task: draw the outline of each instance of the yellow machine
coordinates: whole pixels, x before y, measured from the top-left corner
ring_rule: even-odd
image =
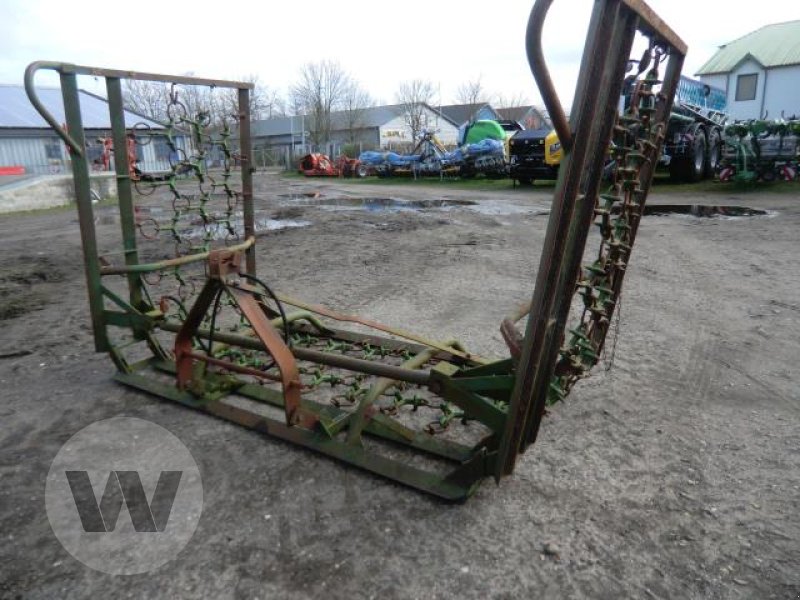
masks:
[[[530,184],[536,179],[556,179],[558,175],[558,168],[562,158],[562,148],[555,130],[550,129],[520,130],[510,140],[510,176],[522,184]]]

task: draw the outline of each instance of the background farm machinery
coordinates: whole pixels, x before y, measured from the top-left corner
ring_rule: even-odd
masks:
[[[481,174],[494,178],[503,178],[506,174],[506,158],[504,141],[484,136],[480,141],[468,142],[451,151],[446,150],[438,140],[433,132],[425,131],[411,154],[399,154],[394,152],[370,151],[362,152],[359,158],[360,162],[371,167],[379,177],[404,176],[420,177],[427,176],[458,176],[468,178]],[[497,125],[504,139],[503,130]]]
[[[531,13],[526,40],[528,59],[564,151],[531,301],[511,311],[499,326],[508,350],[499,359],[476,356],[455,340],[431,340],[414,333],[279,293],[257,271],[255,202],[253,196],[249,95],[253,84],[121,71],[51,62],[32,63],[25,72],[25,86],[32,103],[70,148],[95,348],[109,354],[117,369],[116,380],[127,386],[295,444],[448,500],[467,498],[486,476],[499,480],[513,472],[518,456],[534,443],[547,408],[565,399],[574,385],[599,363],[619,299],[662,142],[687,46],[640,0],[599,0],[595,1],[570,122],[555,92],[542,52],[542,28],[551,0],[537,0]],[[132,179],[127,158],[121,79],[137,79],[237,91],[239,108],[210,131],[207,121],[173,99],[164,132],[148,132],[170,143],[177,128],[192,130],[196,144],[163,177]],[[120,230],[118,240],[97,239],[76,75],[105,79],[112,125]],[[40,68],[59,73],[68,129],[61,126],[38,99],[33,79]],[[627,110],[616,114],[627,66],[637,34],[647,38],[648,70],[640,72]],[[609,184],[603,182],[607,151],[613,139],[615,167]],[[213,149],[224,157],[218,170],[205,169],[205,158]],[[516,326],[527,318],[524,335]],[[279,267],[268,261],[267,275]]]
[[[680,80],[668,127],[660,163],[668,167],[671,178],[676,181],[691,182],[713,178],[719,169],[723,148],[723,130],[727,120],[725,92],[684,76]]]
[[[505,132],[497,122],[477,121],[468,127],[465,143],[450,152],[438,140],[433,132],[425,131],[411,153],[403,154],[391,151],[363,151],[357,159],[341,156],[335,159],[320,153],[308,153],[299,162],[298,171],[308,177],[365,177],[370,174],[381,177],[410,176],[414,178],[432,176],[457,176],[468,178],[481,174],[493,178],[503,178],[506,174],[506,163]]]
[[[689,182],[713,177],[718,169],[722,151],[724,125],[726,120],[724,92],[681,75],[678,90],[668,123],[659,164],[668,167],[672,179]],[[529,184],[537,179],[556,179],[563,156],[561,143],[557,131],[549,124],[541,129],[519,131],[510,140],[510,177],[522,184]],[[648,68],[648,64],[633,60],[627,68],[634,72],[626,77],[620,104],[620,112],[626,111],[638,76]],[[613,149],[608,154],[609,160],[613,160]]]
[[[358,159],[341,155],[333,161],[328,155],[320,153],[311,153],[302,157],[299,163],[298,172],[308,177],[356,177],[361,178],[366,177],[369,173],[369,168]]]
[[[725,148],[719,171],[719,181],[753,182],[758,181],[769,182],[779,180],[791,181],[797,179],[800,160],[800,120],[794,118],[789,120],[768,121],[758,120],[735,122],[725,128]]]

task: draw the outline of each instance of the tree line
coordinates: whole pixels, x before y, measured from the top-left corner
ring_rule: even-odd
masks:
[[[248,75],[242,80],[255,85],[250,95],[250,108],[251,120],[259,120],[282,116],[305,116],[304,124],[311,144],[320,145],[330,141],[333,129],[346,130],[350,143],[355,143],[359,129],[363,127],[366,111],[377,104],[375,98],[350,74],[336,61],[323,60],[304,64],[297,79],[285,96],[275,87],[264,84],[256,75]],[[156,82],[125,80],[124,93],[126,108],[159,122],[168,122],[177,112],[195,118],[197,114],[203,113],[212,126],[222,127],[224,121],[235,119],[238,114],[238,98],[236,90],[211,88],[198,86],[177,86]],[[430,80],[415,79],[399,83],[394,96],[395,103],[401,106],[405,122],[412,135],[412,140],[417,140],[425,127],[424,105],[434,105],[438,90]],[[459,85],[454,99],[456,104],[473,104],[491,102],[500,107],[507,108],[527,105],[525,96],[493,94],[488,91],[479,77]],[[332,116],[335,112],[343,122],[333,123]]]

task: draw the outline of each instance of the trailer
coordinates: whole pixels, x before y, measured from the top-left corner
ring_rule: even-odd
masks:
[[[727,120],[725,91],[681,75],[671,115],[669,121],[661,159],[661,163],[668,167],[671,179],[679,181],[692,182],[714,177],[719,168],[723,150],[724,128]]]
[[[723,144],[723,131],[727,118],[725,111],[725,92],[681,75],[673,107],[667,123],[665,140],[659,164],[669,169],[670,175],[674,180],[691,182],[713,177],[719,168]],[[529,184],[538,179],[557,179],[562,157],[562,146],[556,131],[549,126],[538,130],[520,131],[513,136],[510,145],[510,176],[521,184]],[[629,61],[629,74],[625,79],[620,103],[620,114],[628,109],[637,79],[647,65],[641,67],[638,61]],[[612,166],[608,163],[606,172],[610,172]],[[613,154],[612,148],[609,152],[609,162]]]

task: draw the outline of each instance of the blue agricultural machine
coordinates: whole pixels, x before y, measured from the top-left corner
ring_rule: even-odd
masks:
[[[360,154],[359,160],[362,165],[367,165],[378,177],[400,176],[404,175],[416,177],[429,176],[449,176],[472,177],[478,174],[482,174],[490,178],[501,178],[506,176],[505,140],[487,137],[475,142],[467,142],[453,150],[447,151],[432,132],[426,130],[411,154],[401,154],[389,151],[365,151]]]

